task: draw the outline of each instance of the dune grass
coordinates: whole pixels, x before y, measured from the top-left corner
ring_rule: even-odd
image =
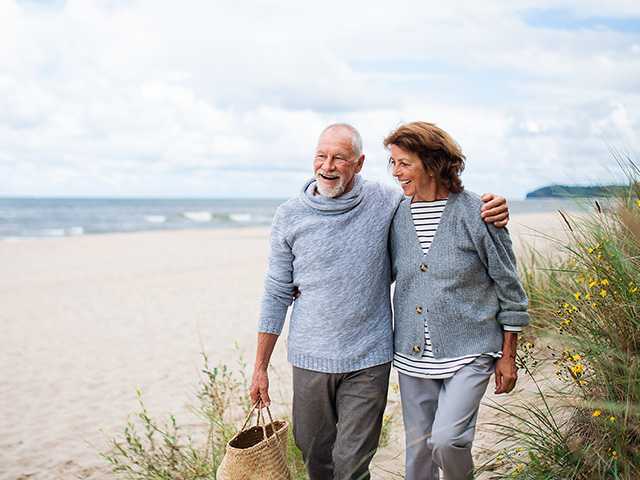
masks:
[[[586,215],[571,217],[561,212],[568,231],[568,239],[557,243],[562,254],[552,259],[533,253],[523,276],[531,304],[532,322],[538,326],[537,351],[554,364],[556,377],[554,381],[536,384],[538,390],[534,400],[493,406],[500,412],[501,423],[493,425],[504,448],[479,471],[494,471],[494,478],[539,479],[640,479],[640,194],[639,171],[635,164],[627,159],[628,188],[604,205],[595,200],[593,211]]]

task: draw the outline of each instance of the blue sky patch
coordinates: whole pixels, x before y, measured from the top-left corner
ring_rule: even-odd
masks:
[[[617,17],[595,16],[584,17],[578,15],[574,12],[564,9],[533,9],[524,12],[523,17],[524,22],[528,25],[537,28],[543,28],[561,30],[607,30],[625,33],[640,34],[640,17]]]

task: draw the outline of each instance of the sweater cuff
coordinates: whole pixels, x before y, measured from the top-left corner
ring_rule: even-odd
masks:
[[[283,328],[288,308],[288,306],[281,304],[270,304],[267,313],[264,308],[259,321],[258,330],[259,333],[267,333],[280,335]]]
[[[512,327],[521,327],[525,326],[529,324],[529,314],[525,311],[502,311],[497,313],[497,320],[500,325],[504,328],[505,326]]]

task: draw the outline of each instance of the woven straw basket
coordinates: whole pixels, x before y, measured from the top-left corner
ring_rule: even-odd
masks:
[[[287,463],[288,422],[284,421],[273,421],[269,408],[267,407],[270,423],[266,424],[261,408],[256,404],[252,409],[239,432],[228,442],[224,457],[217,471],[216,480],[290,480],[290,474]],[[255,411],[257,411],[257,421],[255,426],[245,429],[249,420]]]

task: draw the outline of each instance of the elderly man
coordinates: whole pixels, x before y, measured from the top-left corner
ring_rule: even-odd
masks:
[[[336,123],[326,128],[319,137],[313,168],[315,178],[307,182],[299,196],[284,203],[277,210],[272,224],[271,250],[260,315],[257,352],[251,388],[251,399],[269,405],[268,363],[283,326],[287,311],[298,291],[291,316],[288,340],[288,358],[293,367],[293,430],[296,443],[302,452],[311,480],[369,479],[369,462],[377,448],[387,396],[390,366],[393,356],[392,316],[390,302],[390,263],[388,251],[388,234],[391,221],[402,196],[401,192],[374,182],[368,182],[358,175],[364,163],[361,136],[353,126]],[[482,214],[486,221],[497,221],[504,226],[508,215],[504,199],[499,197],[485,204]]]

